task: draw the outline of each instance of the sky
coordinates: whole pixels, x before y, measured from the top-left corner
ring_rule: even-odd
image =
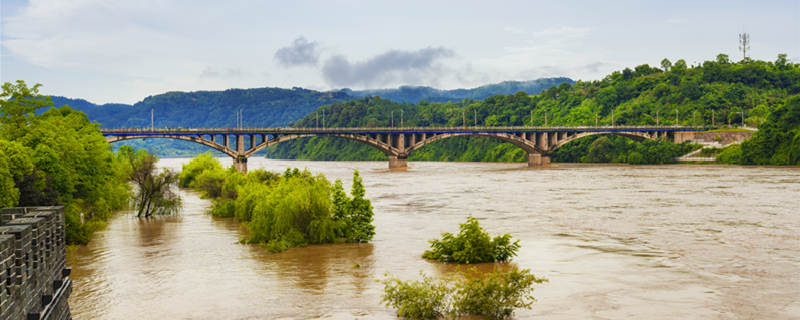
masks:
[[[0,9],[0,82],[24,80],[29,84],[42,83],[41,93],[86,99],[95,103],[134,103],[149,96],[171,91],[225,90],[229,88],[300,87],[318,90],[388,88],[404,85],[426,85],[443,89],[466,88],[504,81],[564,76],[577,80],[599,80],[613,71],[642,64],[658,65],[663,58],[685,60],[690,65],[713,59],[722,52],[738,62],[743,54],[738,49],[738,33],[747,32],[751,38],[750,58],[774,61],[779,53],[786,53],[791,61],[800,64],[800,0],[764,1],[452,1],[353,1],[123,0],[1,0]]]

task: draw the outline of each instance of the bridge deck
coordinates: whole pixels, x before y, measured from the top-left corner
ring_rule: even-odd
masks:
[[[256,135],[283,134],[312,134],[316,135],[333,134],[372,134],[403,133],[407,134],[424,133],[523,133],[546,132],[644,132],[706,131],[706,127],[682,126],[556,126],[540,127],[518,126],[496,126],[490,127],[460,126],[458,127],[387,127],[365,128],[303,128],[281,127],[251,128],[125,128],[101,129],[102,134],[107,136],[126,135],[201,135],[224,134]]]

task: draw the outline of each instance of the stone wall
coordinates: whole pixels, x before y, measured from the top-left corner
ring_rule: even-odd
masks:
[[[741,142],[747,140],[754,133],[751,131],[730,131],[724,132],[676,132],[674,142],[677,143],[681,143],[685,141],[691,141],[697,143],[705,143],[716,142],[722,145],[727,145],[736,142]]]
[[[68,297],[72,288],[72,283],[68,277],[70,272],[65,263],[65,227],[63,205],[52,207],[24,207],[0,209],[0,319],[53,320],[71,319],[68,303]]]

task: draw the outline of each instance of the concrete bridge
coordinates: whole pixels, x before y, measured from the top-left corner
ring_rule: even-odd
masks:
[[[348,139],[360,142],[376,148],[388,156],[390,169],[407,167],[406,159],[414,151],[432,142],[456,136],[483,136],[492,137],[512,144],[528,152],[528,166],[535,167],[549,164],[550,160],[549,154],[565,144],[580,138],[593,135],[619,135],[638,140],[650,139],[655,140],[663,138],[681,142],[697,131],[705,131],[705,128],[681,126],[617,126],[595,127],[424,127],[338,128],[137,128],[100,129],[109,143],[131,139],[164,138],[190,141],[208,146],[232,157],[237,170],[245,173],[247,169],[247,159],[258,151],[281,142],[303,137],[324,136]]]

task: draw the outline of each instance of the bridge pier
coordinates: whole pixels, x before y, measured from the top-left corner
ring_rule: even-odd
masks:
[[[242,155],[233,158],[234,162],[234,166],[237,171],[243,173],[247,173],[247,162],[248,158]]]
[[[389,155],[389,169],[406,169],[407,167],[407,162],[406,157],[401,157],[393,155]]]
[[[549,155],[544,155],[537,153],[529,153],[528,156],[528,167],[538,167],[545,166],[550,164],[550,159]]]

